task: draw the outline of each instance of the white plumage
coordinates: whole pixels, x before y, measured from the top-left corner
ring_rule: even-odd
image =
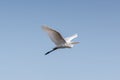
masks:
[[[45,54],[46,55],[51,52],[57,49],[64,48],[70,48],[74,46],[74,44],[78,44],[80,42],[72,42],[73,39],[78,37],[78,35],[76,34],[72,35],[71,37],[63,38],[61,34],[57,31],[53,29],[49,28],[51,27],[46,26],[42,26],[43,30],[47,32],[51,40],[55,43],[56,47],[54,48],[50,51]]]

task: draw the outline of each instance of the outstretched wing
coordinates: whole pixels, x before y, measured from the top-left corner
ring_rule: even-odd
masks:
[[[46,26],[42,26],[43,30],[47,32],[50,38],[56,45],[60,45],[65,43],[66,42],[59,32],[50,28]]]
[[[79,37],[77,36],[79,35],[75,34],[70,37],[65,38],[66,42],[71,42],[71,40],[74,40],[72,39]]]

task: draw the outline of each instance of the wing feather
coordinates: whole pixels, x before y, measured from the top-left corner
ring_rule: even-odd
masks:
[[[43,30],[47,32],[50,38],[55,44],[56,45],[60,45],[65,43],[66,42],[60,33],[57,31],[48,27],[49,26],[42,26]]]
[[[66,42],[71,42],[71,40],[74,40],[72,39],[79,37],[77,36],[79,35],[75,34],[70,37],[65,38]]]

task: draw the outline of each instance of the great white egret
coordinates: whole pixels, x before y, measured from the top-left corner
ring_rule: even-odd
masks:
[[[42,29],[47,32],[51,40],[55,43],[56,47],[55,47],[51,50],[44,54],[46,55],[53,51],[58,50],[56,49],[67,48],[71,48],[75,45],[73,44],[77,44],[80,42],[72,42],[73,39],[79,36],[76,34],[72,35],[71,37],[63,38],[61,34],[57,31],[47,26],[42,26]]]

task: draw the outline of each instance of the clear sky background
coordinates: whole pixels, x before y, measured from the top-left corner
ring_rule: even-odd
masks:
[[[120,80],[120,0],[1,0],[0,3],[0,80]],[[74,41],[80,41],[81,43],[75,46],[71,49],[64,49],[58,50],[54,52],[49,55],[45,56],[44,53],[52,49],[54,45],[44,31],[42,31],[41,26],[45,24],[48,25],[62,33],[64,37],[70,36],[73,34],[78,33],[79,37]]]

